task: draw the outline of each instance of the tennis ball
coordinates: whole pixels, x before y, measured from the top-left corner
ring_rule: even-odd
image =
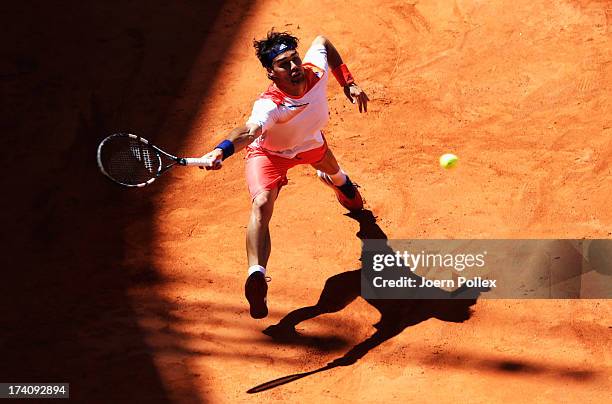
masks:
[[[440,166],[443,168],[448,169],[452,168],[456,166],[458,162],[458,158],[457,156],[453,154],[448,153],[442,155],[439,160]]]

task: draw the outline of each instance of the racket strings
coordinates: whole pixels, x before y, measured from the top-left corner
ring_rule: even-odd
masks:
[[[150,146],[135,139],[126,137],[117,137],[106,142],[101,149],[100,158],[101,163],[106,173],[116,181],[123,184],[132,185],[143,184],[157,176],[160,169],[161,162],[156,151]]]

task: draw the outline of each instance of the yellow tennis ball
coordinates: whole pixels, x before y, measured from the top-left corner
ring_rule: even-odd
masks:
[[[442,155],[439,160],[440,166],[446,169],[448,169],[452,168],[456,166],[458,162],[458,158],[456,155],[449,153]]]

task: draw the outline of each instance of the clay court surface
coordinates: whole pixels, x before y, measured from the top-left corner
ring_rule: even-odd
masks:
[[[0,72],[2,107],[4,262],[0,311],[0,382],[70,382],[72,398],[84,402],[460,402],[608,402],[612,383],[612,305],[609,300],[477,300],[468,319],[466,306],[447,306],[447,319],[425,303],[405,302],[406,310],[391,311],[390,322],[403,325],[387,339],[371,338],[382,312],[359,297],[337,313],[320,315],[296,326],[301,336],[277,341],[261,332],[293,310],[314,305],[331,276],[349,279],[360,266],[361,238],[612,238],[612,45],[612,1],[366,1],[172,2],[164,3],[135,0],[119,4],[94,4],[2,6],[3,31]],[[318,182],[311,167],[295,167],[277,203],[271,226],[273,251],[269,265],[269,318],[251,320],[243,293],[246,265],[244,234],[251,204],[244,180],[244,153],[228,160],[220,172],[178,168],[143,191],[123,190],[100,175],[95,164],[95,145],[116,130],[136,133],[177,154],[202,155],[247,118],[255,97],[267,87],[266,77],[251,48],[253,38],[262,36],[273,26],[300,36],[302,53],[317,34],[324,34],[334,43],[371,101],[368,113],[361,116],[332,80],[329,87],[331,121],[325,133],[341,164],[361,186],[369,211],[357,219],[347,216],[330,191]],[[444,172],[437,164],[438,157],[448,151],[461,157],[458,169]],[[340,358],[352,363],[304,375]],[[348,281],[337,290],[338,304],[354,285]],[[246,392],[263,384],[270,389],[252,394]]]

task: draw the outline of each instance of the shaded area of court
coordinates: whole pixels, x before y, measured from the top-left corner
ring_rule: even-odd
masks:
[[[164,284],[149,256],[131,257],[135,245],[145,251],[153,251],[155,210],[152,203],[163,190],[163,185],[137,193],[120,189],[98,173],[95,163],[96,143],[115,130],[132,131],[178,149],[199,103],[197,99],[185,100],[171,133],[160,132],[206,43],[230,44],[242,20],[250,5],[248,1],[152,2],[139,0],[127,2],[13,2],[0,5],[2,24],[0,78],[3,118],[0,123],[6,168],[11,167],[2,177],[2,241],[4,261],[1,285],[0,380],[15,382],[70,382],[72,397],[87,402],[135,401],[167,402],[182,396],[184,401],[201,402],[206,400],[188,366],[172,366],[173,383],[170,391],[159,371],[161,365],[145,336],[127,290],[135,284]],[[214,78],[221,55],[218,50],[205,54],[209,59],[202,73]],[[160,312],[170,310],[173,303],[158,295],[153,297]],[[146,224],[131,235],[129,229],[137,221]],[[171,337],[174,347],[184,345],[180,335]],[[138,258],[138,268],[126,265],[130,258]],[[208,85],[198,88],[202,97],[206,97]]]

